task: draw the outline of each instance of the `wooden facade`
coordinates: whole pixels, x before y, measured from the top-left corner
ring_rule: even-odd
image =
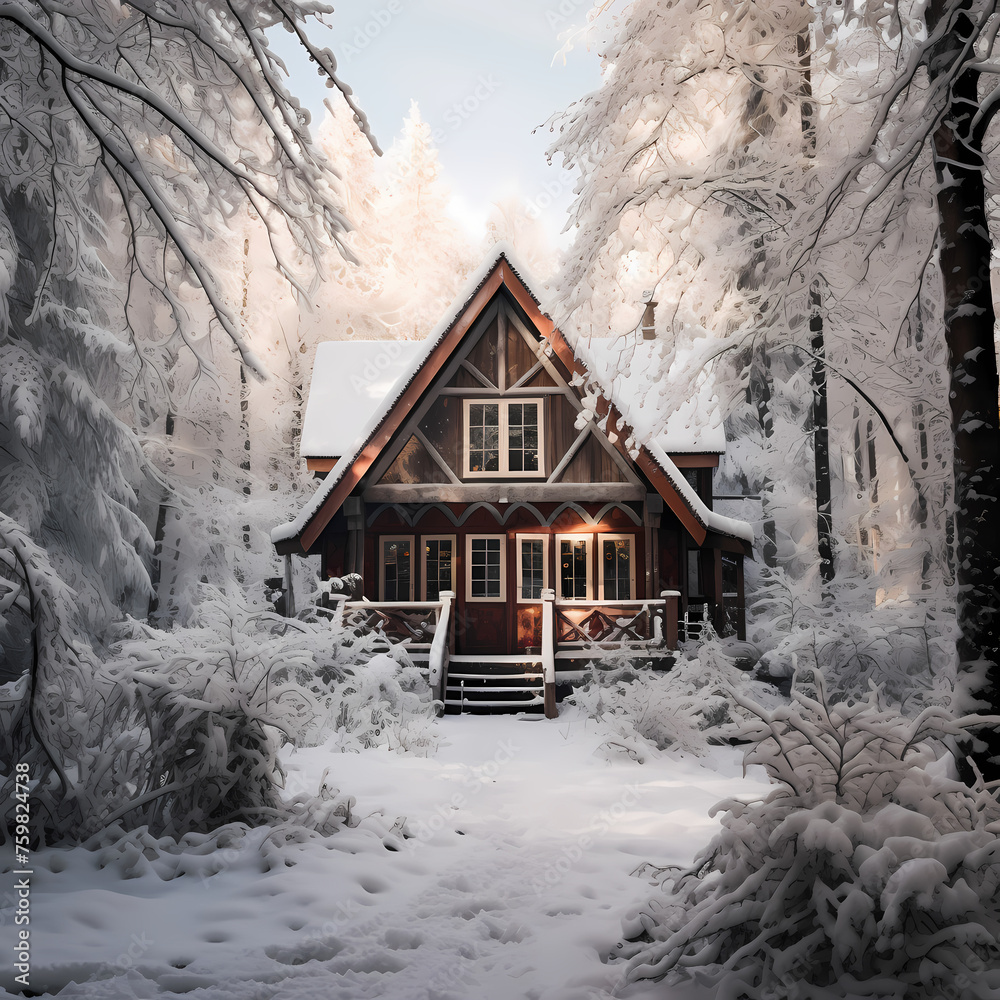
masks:
[[[672,458],[644,446],[625,447],[630,435],[610,397],[585,402],[580,385],[587,371],[504,255],[500,254],[461,308],[405,374],[353,455],[311,456],[310,465],[326,475],[311,514],[275,542],[280,553],[322,553],[324,576],[362,575],[366,600],[386,605],[437,601],[442,593],[453,594],[454,655],[469,657],[531,657],[542,647],[543,591],[556,593],[555,631],[570,639],[600,636],[634,611],[636,638],[652,638],[652,623],[637,603],[676,593],[674,615],[688,625],[708,615],[719,632],[743,633],[743,557],[750,552],[746,535],[712,514],[712,476],[719,454],[692,450]]]

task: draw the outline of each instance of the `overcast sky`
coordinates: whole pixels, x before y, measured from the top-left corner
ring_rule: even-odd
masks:
[[[341,0],[330,19],[334,29],[328,33],[317,30],[313,37],[336,53],[342,79],[352,87],[380,143],[388,149],[414,99],[434,132],[444,170],[453,190],[453,211],[479,239],[492,202],[518,192],[537,206],[554,242],[564,225],[573,182],[557,163],[549,168],[544,153],[553,135],[543,126],[548,118],[599,86],[598,53],[579,46],[556,58],[564,31],[584,23],[590,0]],[[292,90],[320,118],[327,92],[312,66],[302,60],[283,31],[278,42],[289,63]]]

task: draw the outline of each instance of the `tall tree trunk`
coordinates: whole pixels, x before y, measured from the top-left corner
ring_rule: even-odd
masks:
[[[251,445],[249,423],[249,398],[250,390],[245,366],[241,361],[240,368],[240,424],[243,437],[244,454],[240,464],[241,470],[245,472],[242,491],[248,503],[251,495],[250,471],[251,467]],[[249,256],[250,240],[246,236],[244,243],[242,306],[240,315],[241,323],[241,331],[245,337],[248,331],[248,294],[250,274]],[[248,552],[251,548],[250,525],[245,523],[243,527],[243,539],[244,547]],[[247,582],[241,579],[241,583]]]
[[[998,378],[994,338],[995,323],[989,268],[992,247],[988,230],[981,129],[974,129],[972,119],[979,107],[978,72],[969,68],[952,85],[948,109],[934,135],[934,159],[940,188],[937,196],[940,218],[941,266],[945,296],[945,329],[949,358],[957,517],[956,533],[960,670],[971,690],[993,712],[1000,712],[1000,639],[1000,508],[997,501],[1000,455],[1000,430],[998,418]],[[961,59],[966,38],[975,30],[962,2],[952,30],[936,48],[929,68],[932,76]],[[988,746],[978,762],[986,778],[1000,777],[1000,765],[987,763],[1000,753],[1000,733],[991,728],[980,733]],[[926,15],[931,32],[957,7],[946,0],[932,0]]]
[[[749,393],[756,406],[757,416],[765,450],[770,452],[773,446],[772,441],[774,432],[771,408],[772,397],[770,386],[770,361],[767,346],[765,342],[754,349],[750,365],[749,384]],[[764,539],[762,547],[762,559],[765,566],[774,569],[778,566],[775,521],[773,507],[773,481],[770,475],[765,475],[760,489],[762,506]]]
[[[820,564],[820,573],[824,586],[831,583],[835,574],[832,531],[832,497],[830,467],[826,359],[820,292],[818,282],[814,282],[810,290],[810,311],[811,353],[813,358],[812,375],[813,400],[812,405],[812,423],[813,427],[815,487],[817,520],[817,547]]]
[[[811,410],[814,448],[814,470],[817,522],[817,550],[820,563],[820,575],[825,587],[831,583],[835,574],[833,551],[832,496],[830,469],[827,388],[827,371],[821,296],[819,279],[814,279],[809,289],[809,302],[812,366],[811,378],[813,397]],[[797,34],[798,57],[803,70],[801,88],[800,117],[805,155],[810,158],[815,157],[816,137],[815,108],[811,78],[811,41],[808,31]]]

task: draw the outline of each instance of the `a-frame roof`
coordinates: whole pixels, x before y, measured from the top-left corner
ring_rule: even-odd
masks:
[[[548,316],[513,262],[510,247],[498,243],[420,349],[371,417],[350,450],[344,454],[296,519],[272,530],[272,541],[281,552],[309,552],[338,510],[356,488],[451,357],[467,333],[502,287],[513,298],[551,348],[551,354],[570,377],[587,375],[587,369]],[[637,442],[630,452],[624,444],[632,436],[610,394],[598,395],[596,417],[606,421],[606,432],[619,451],[641,471],[700,546],[711,531],[751,544],[754,532],[748,524],[716,513],[706,506],[656,440]]]

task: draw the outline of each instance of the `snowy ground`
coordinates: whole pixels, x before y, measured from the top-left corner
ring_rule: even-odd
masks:
[[[441,721],[442,745],[434,757],[420,758],[375,751],[336,755],[318,748],[293,752],[286,757],[291,791],[316,790],[326,767],[329,781],[357,798],[354,816],[368,818],[334,836],[274,847],[262,843],[267,831],[254,830],[210,861],[222,871],[205,878],[207,858],[192,852],[170,863],[138,861],[139,876],[122,879],[123,861],[98,869],[99,856],[79,849],[37,852],[32,890],[32,991],[105,1000],[154,997],[347,1000],[376,997],[398,1000],[564,1000],[698,996],[694,991],[665,993],[662,984],[623,988],[620,964],[606,961],[619,940],[622,916],[656,892],[636,871],[644,862],[685,864],[716,829],[707,810],[726,795],[758,795],[765,784],[762,774],[742,779],[739,752],[720,748],[710,760],[664,756],[640,766],[626,759],[609,764],[594,752],[601,739],[593,723],[569,712],[557,721],[452,716]],[[9,970],[10,941],[4,939],[0,970]],[[403,816],[408,840],[389,833]],[[0,937],[11,937],[9,914]]]

